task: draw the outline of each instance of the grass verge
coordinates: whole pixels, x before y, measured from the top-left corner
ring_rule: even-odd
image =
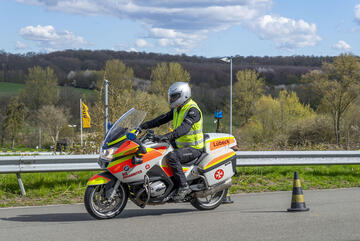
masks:
[[[284,191],[291,191],[293,183],[293,172],[298,170],[301,181],[303,190],[314,189],[343,188],[356,187],[360,187],[360,166],[353,166],[316,166],[294,167],[254,167],[238,168],[238,174],[233,177],[233,185],[230,190],[232,194],[236,193],[245,192]],[[27,194],[26,198],[21,196],[20,191],[15,174],[6,174],[0,175],[0,207],[41,205],[77,203],[82,202],[88,179],[97,172],[61,172],[57,173],[43,173],[21,174]]]
[[[231,193],[246,192],[284,191],[291,191],[293,186],[293,180],[294,172],[298,170],[302,186],[302,189],[306,190],[313,189],[324,189],[341,188],[360,187],[360,166],[354,165],[345,165],[343,166],[318,166],[274,167],[254,167],[238,168],[238,174],[233,179],[233,184],[230,190]]]
[[[82,202],[83,197],[86,187],[87,182],[96,172],[59,172],[55,173],[35,173],[21,174],[27,195],[24,198],[21,194],[17,179],[15,174],[4,174],[0,175],[0,207],[19,206],[47,205],[52,204],[65,204]]]

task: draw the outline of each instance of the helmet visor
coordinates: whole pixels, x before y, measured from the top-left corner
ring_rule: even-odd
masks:
[[[171,94],[169,100],[170,98],[170,103],[172,103],[179,99],[181,95],[181,93],[173,93],[175,94]]]

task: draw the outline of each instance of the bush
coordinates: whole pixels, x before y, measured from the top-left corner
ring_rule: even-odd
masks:
[[[307,118],[298,120],[291,124],[289,129],[288,136],[288,145],[304,145],[326,143],[333,139],[333,132],[332,121],[330,117],[325,115],[313,115]]]

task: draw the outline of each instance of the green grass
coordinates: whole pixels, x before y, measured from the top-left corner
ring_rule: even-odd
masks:
[[[254,167],[238,168],[238,174],[233,179],[233,185],[231,188],[231,193],[246,192],[282,191],[288,191],[292,190],[294,172],[298,170],[303,189],[326,189],[339,188],[360,187],[360,166],[355,165],[351,166],[347,165],[348,166],[327,166],[285,167]]]
[[[60,172],[56,173],[37,173],[21,174],[27,195],[24,198],[21,194],[17,179],[15,174],[6,174],[0,175],[0,207],[17,206],[27,206],[38,205],[53,204],[76,203],[81,202],[85,191],[87,182],[95,172]]]
[[[96,92],[94,90],[79,88],[73,88],[73,89],[75,92],[76,93],[80,95],[91,97],[95,97],[96,96]]]
[[[24,87],[24,84],[11,83],[5,82],[0,82],[0,97],[7,97],[19,94],[21,89]]]
[[[238,174],[233,177],[233,185],[230,190],[232,194],[244,192],[248,193],[253,192],[280,191],[291,191],[293,186],[293,172],[298,170],[301,181],[303,190],[314,189],[345,188],[356,187],[360,187],[360,166],[352,165],[354,166],[318,166],[296,167],[254,167],[238,168]],[[27,193],[27,197],[22,197],[20,191],[15,174],[4,174],[0,175],[0,207],[39,205],[52,204],[77,203],[82,202],[88,179],[98,172],[61,172],[57,173],[43,173],[21,174],[22,179]]]

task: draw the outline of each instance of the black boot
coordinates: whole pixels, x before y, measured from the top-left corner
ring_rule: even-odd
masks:
[[[188,184],[183,185],[185,186],[180,186],[175,196],[174,195],[174,200],[178,201],[183,200],[186,196],[186,195],[190,194],[192,190],[190,188]]]

